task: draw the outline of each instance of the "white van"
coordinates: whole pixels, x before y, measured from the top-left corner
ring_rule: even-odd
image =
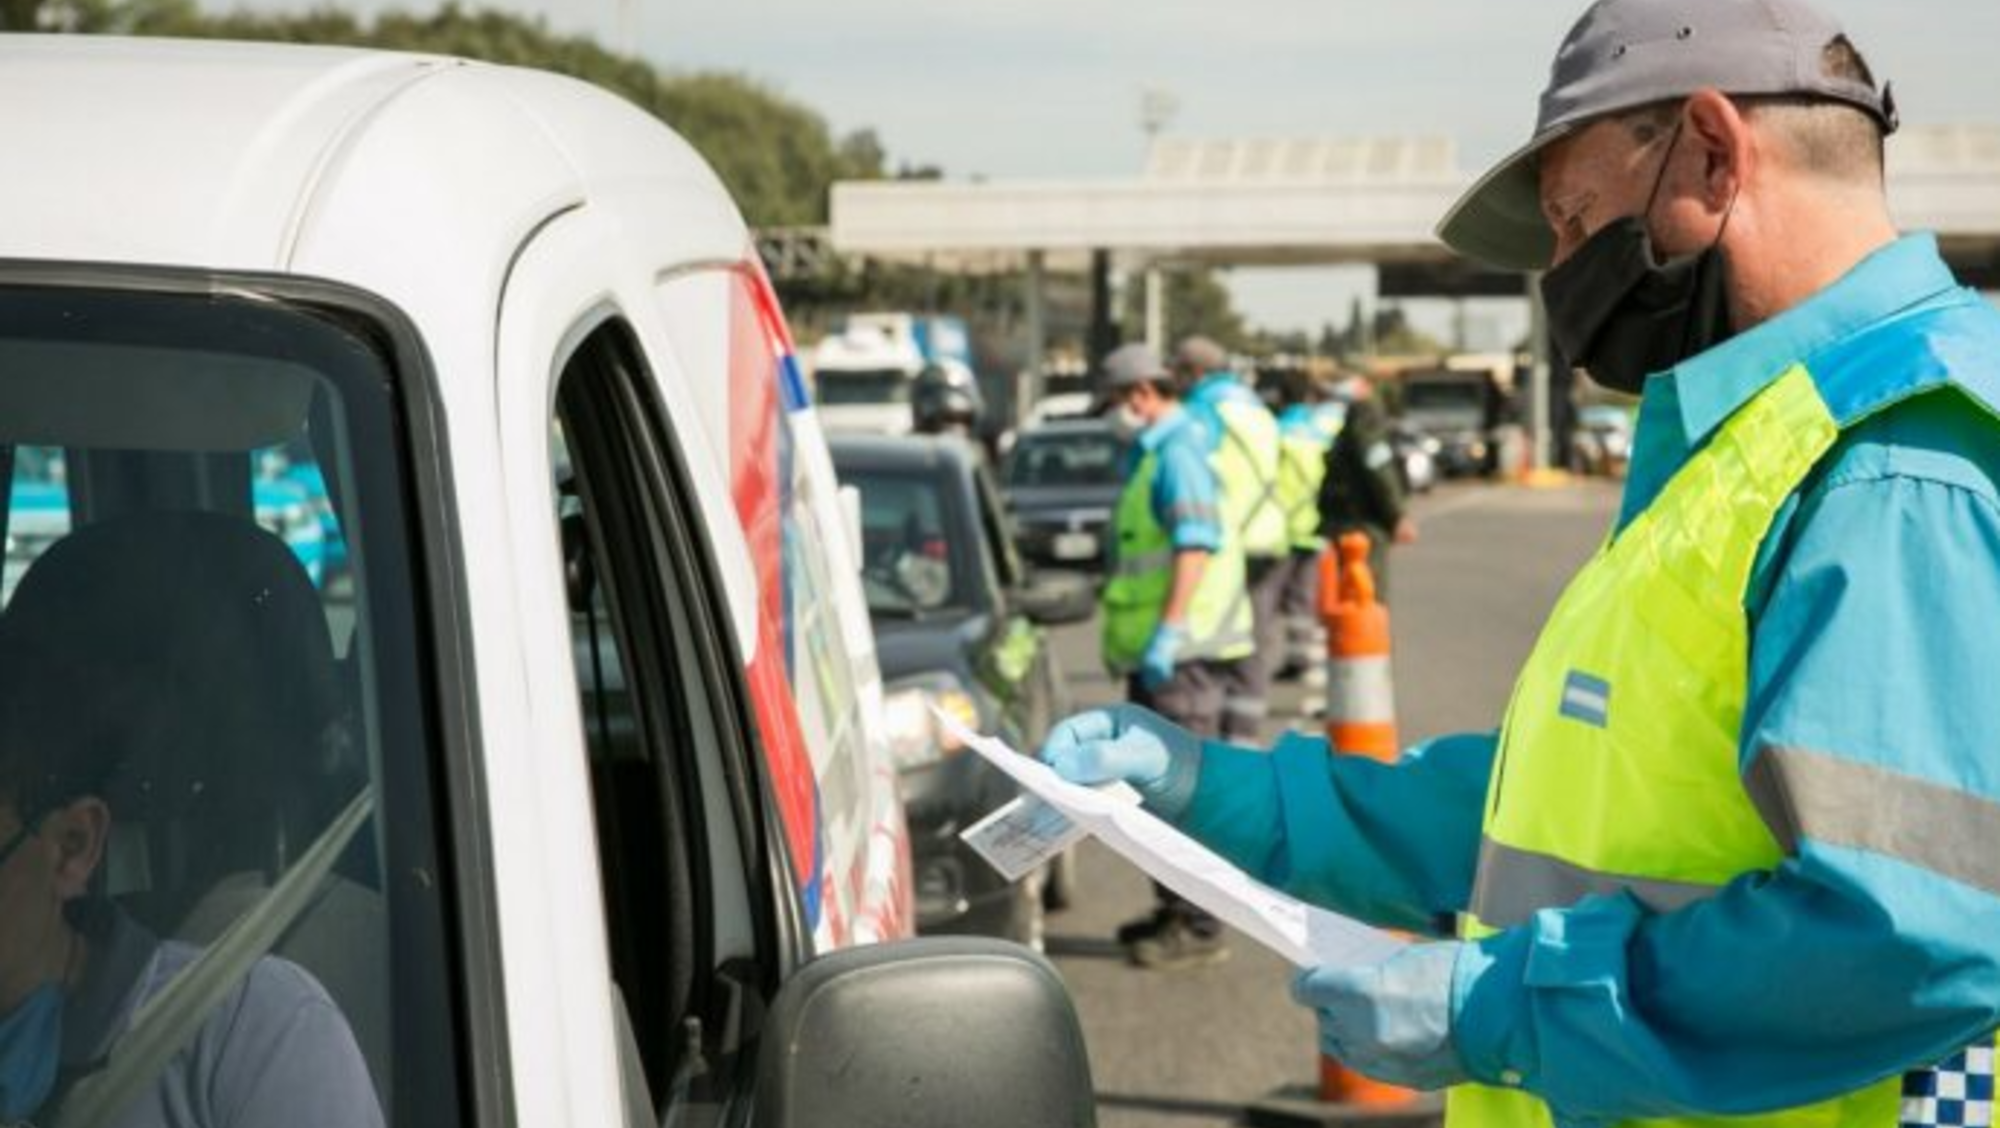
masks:
[[[1051,968],[1016,948],[968,941],[910,941],[909,847],[879,721],[880,680],[831,468],[780,313],[738,213],[706,164],[659,122],[595,88],[547,74],[435,58],[320,48],[0,36],[0,439],[10,586],[0,611],[0,981],[40,985],[0,1020],[62,1037],[22,1035],[29,1082],[0,1088],[0,1121],[90,1125],[1082,1124],[1091,1121],[1089,1074],[1073,1012]],[[8,511],[31,503],[55,534],[13,537]],[[282,475],[290,507],[262,504]]]

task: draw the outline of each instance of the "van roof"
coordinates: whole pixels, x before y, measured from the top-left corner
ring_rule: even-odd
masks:
[[[442,57],[314,46],[72,36],[0,36],[0,135],[7,138],[9,176],[0,177],[0,258],[166,265],[308,274],[345,281],[390,297],[418,317],[428,296],[494,297],[512,254],[537,226],[565,210],[603,206],[644,215],[675,244],[660,251],[670,261],[738,261],[747,253],[748,233],[723,187],[699,155],[650,115],[607,93],[563,76]]]

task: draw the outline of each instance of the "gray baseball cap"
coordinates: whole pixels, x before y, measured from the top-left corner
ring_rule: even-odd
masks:
[[[1532,270],[1548,265],[1555,239],[1540,208],[1537,157],[1546,146],[1604,116],[1686,96],[1707,87],[1738,96],[1799,95],[1849,103],[1873,115],[1887,133],[1895,130],[1898,118],[1890,90],[1826,73],[1824,53],[1843,33],[1836,21],[1802,0],[1599,0],[1574,25],[1556,55],[1531,140],[1487,172],[1455,203],[1437,227],[1438,238],[1461,255],[1505,268]]]
[[[1150,381],[1164,381],[1172,379],[1169,371],[1156,351],[1144,343],[1133,343],[1122,346],[1108,355],[1103,362],[1103,387],[1108,391]]]

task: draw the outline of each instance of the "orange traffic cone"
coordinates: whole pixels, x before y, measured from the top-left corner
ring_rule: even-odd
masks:
[[[1321,558],[1321,615],[1328,627],[1330,664],[1328,734],[1336,753],[1363,756],[1392,763],[1399,755],[1391,666],[1391,634],[1388,608],[1376,600],[1375,581],[1368,563],[1369,538],[1363,533],[1350,533],[1338,538],[1338,567],[1334,567],[1335,551],[1330,548]],[[1369,1079],[1332,1058],[1320,1056],[1319,1098],[1322,1102],[1377,1107],[1404,1105],[1416,1099],[1416,1092]]]
[[[1364,533],[1348,533],[1338,540],[1338,584],[1327,582],[1334,553],[1330,551],[1322,556],[1320,611],[1328,629],[1329,660],[1328,735],[1337,751],[1392,763],[1399,755],[1391,665],[1390,619],[1387,607],[1376,600],[1374,578],[1368,564],[1369,540]]]

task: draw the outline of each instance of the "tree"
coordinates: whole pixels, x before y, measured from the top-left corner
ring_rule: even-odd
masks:
[[[1390,304],[1377,310],[1374,320],[1374,353],[1381,355],[1398,356],[1443,355],[1449,351],[1440,341],[1410,324],[1406,312],[1398,305]]]
[[[294,15],[237,12],[220,16],[203,15],[192,0],[0,0],[0,30],[54,29],[63,31],[323,43],[453,55],[568,74],[614,91],[673,126],[714,168],[754,227],[824,224],[830,185],[836,179],[882,177],[887,159],[882,141],[871,129],[837,139],[822,116],[749,77],[727,73],[660,74],[642,60],[613,54],[586,37],[557,35],[542,22],[495,11],[468,11],[451,4],[427,16],[388,12],[369,24],[332,9]]]
[[[1195,334],[1206,335],[1231,351],[1247,351],[1256,343],[1242,316],[1234,307],[1231,295],[1212,268],[1195,268],[1164,272],[1166,322],[1170,336],[1176,339]],[[1135,275],[1126,287],[1123,323],[1139,331],[1145,324],[1145,288],[1142,277]]]

